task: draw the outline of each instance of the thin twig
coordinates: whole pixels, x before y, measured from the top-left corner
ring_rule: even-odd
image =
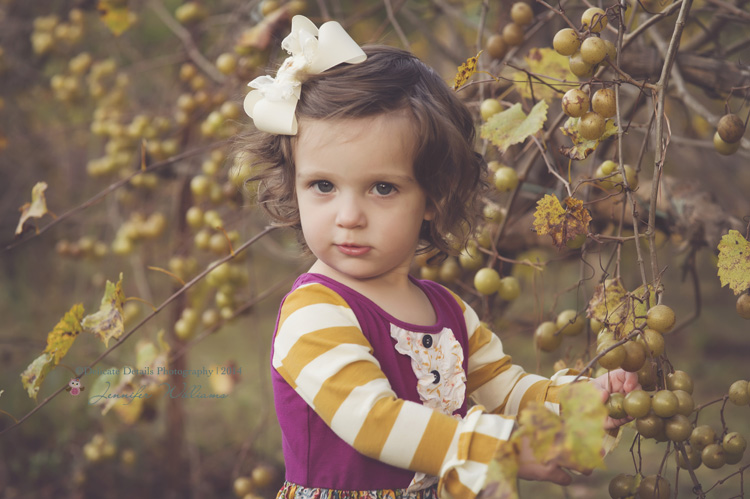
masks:
[[[537,146],[549,172],[560,180],[564,186],[567,192],[568,197],[572,197],[573,195],[571,191],[570,183],[563,177],[559,174],[554,166],[550,161],[546,154],[544,147],[536,136],[532,136],[533,141]]]
[[[410,45],[408,39],[402,29],[395,16],[393,7],[390,0],[383,0],[386,10],[387,16],[390,22],[394,28],[400,39],[402,44],[406,50],[410,50]]]
[[[159,0],[151,0],[148,4],[149,6],[166,26],[171,31],[175,34],[185,47],[187,54],[196,65],[213,80],[217,83],[222,84],[226,81],[226,77],[209,61],[204,57],[198,48],[189,31],[176,21]]]
[[[656,208],[659,192],[659,188],[666,152],[663,142],[665,113],[664,108],[669,80],[678,50],[682,33],[692,4],[692,0],[682,0],[682,4],[667,51],[664,57],[664,63],[659,81],[657,83],[657,99],[655,129],[656,145],[655,170],[650,200],[649,221],[649,236],[652,276],[656,284],[657,292],[659,287],[659,269],[655,239],[655,230]]]
[[[653,31],[648,29],[660,22],[675,12],[679,8],[681,8],[683,0],[678,0],[667,7],[664,11],[657,15],[650,17],[637,28],[628,34],[624,36],[622,48],[625,48],[636,39],[648,30],[649,34]]]

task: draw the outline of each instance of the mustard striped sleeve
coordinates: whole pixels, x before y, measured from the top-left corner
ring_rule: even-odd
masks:
[[[515,423],[513,419],[484,413],[475,407],[462,421],[419,404],[397,398],[363,334],[353,311],[339,295],[321,284],[309,284],[298,288],[285,299],[279,318],[279,325],[274,342],[273,367],[338,435],[362,454],[401,468],[441,477],[440,487],[457,499],[471,499],[478,494],[486,480],[487,467],[498,445],[509,437]]]
[[[482,324],[477,314],[471,307],[456,296],[458,302],[463,310],[469,337],[469,359],[467,391],[474,400],[494,413],[515,415],[531,401],[541,401],[551,410],[559,414],[559,404],[557,398],[557,392],[560,386],[573,380],[575,376],[567,376],[567,370],[558,373],[550,379],[527,373],[520,366],[513,364],[510,356],[505,353],[500,338]]]

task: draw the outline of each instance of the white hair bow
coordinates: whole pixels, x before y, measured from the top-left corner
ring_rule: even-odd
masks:
[[[358,64],[366,59],[365,53],[338,22],[330,21],[323,24],[319,29],[306,17],[298,15],[292,18],[292,31],[282,42],[282,48],[291,54],[280,67],[275,78],[265,75],[255,79],[247,85],[255,89],[249,92],[244,101],[245,112],[252,118],[256,127],[260,130],[271,133],[285,135],[294,135],[298,132],[295,111],[300,95],[302,81],[300,77],[309,74],[317,74],[341,63]]]

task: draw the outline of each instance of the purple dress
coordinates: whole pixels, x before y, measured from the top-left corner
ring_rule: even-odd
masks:
[[[415,477],[414,471],[396,467],[362,455],[333,432],[323,420],[273,367],[272,378],[277,415],[281,427],[286,468],[286,481],[307,487],[346,490],[406,489]],[[373,302],[356,291],[334,280],[320,274],[303,274],[295,282],[292,289],[282,302],[279,317],[285,300],[301,286],[312,283],[322,284],[342,297],[355,314],[363,334],[372,347],[374,355],[398,398],[419,403],[424,403],[418,391],[418,379],[412,366],[412,359],[397,350],[391,331],[394,326],[408,331],[427,348],[440,340],[439,335],[453,333],[463,351],[462,372],[468,372],[468,334],[462,310],[453,295],[437,283],[410,278],[427,296],[438,317],[435,325],[425,326],[405,323],[391,316]],[[466,415],[467,405],[465,397],[453,414],[462,417]],[[437,370],[433,372],[437,384],[440,374]]]

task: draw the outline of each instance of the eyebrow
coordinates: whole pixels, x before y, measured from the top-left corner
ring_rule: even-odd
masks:
[[[408,183],[417,183],[416,178],[412,175],[407,175],[395,173],[387,173],[381,174],[377,172],[367,176],[367,180],[374,183],[379,182]],[[323,179],[331,178],[331,173],[329,172],[318,170],[302,173],[297,171],[294,177],[298,180]]]

